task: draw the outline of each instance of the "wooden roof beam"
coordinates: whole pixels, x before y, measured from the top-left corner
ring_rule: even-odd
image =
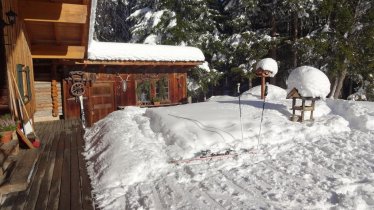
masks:
[[[21,17],[26,21],[34,21],[49,22],[70,23],[87,24],[88,6],[86,5],[71,4],[56,2],[55,3],[49,2],[31,1],[27,1],[21,0],[19,3],[19,11]]]
[[[53,45],[33,45],[32,44],[31,49],[32,58],[56,59],[84,59],[85,51],[85,47],[83,46],[73,46],[63,45],[59,46]]]
[[[85,60],[82,62],[77,62],[74,64],[79,64],[98,65],[102,64],[109,65],[114,65],[133,66],[174,66],[192,67],[195,66],[202,64],[202,62],[194,61],[101,61],[89,60]]]

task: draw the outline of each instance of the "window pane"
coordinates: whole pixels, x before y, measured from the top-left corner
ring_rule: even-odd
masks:
[[[150,102],[150,90],[151,88],[150,81],[137,81],[136,89],[137,97],[137,101],[140,102]]]
[[[163,101],[169,100],[169,82],[167,78],[168,77],[164,77],[162,78],[156,82],[156,97]]]

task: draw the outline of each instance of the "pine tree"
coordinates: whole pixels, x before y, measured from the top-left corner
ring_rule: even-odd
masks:
[[[368,78],[373,68],[373,56],[374,42],[372,38],[374,31],[373,2],[369,0],[283,0],[279,1],[275,0],[198,0],[194,1],[184,0],[166,0],[162,1],[154,0],[98,0],[96,31],[97,38],[102,41],[112,41],[195,46],[202,50],[210,67],[224,73],[221,83],[230,86],[235,86],[237,82],[244,82],[243,78],[248,80],[248,86],[252,86],[253,72],[253,65],[259,60],[265,57],[273,57],[278,61],[280,70],[277,75],[276,83],[284,87],[284,82],[288,75],[288,70],[301,65],[310,65],[325,71],[334,82],[333,97],[339,97],[345,77],[356,78]],[[367,81],[359,84],[368,86],[372,83]]]
[[[327,16],[327,23],[330,24],[330,32],[327,39],[329,47],[328,48],[328,67],[331,73],[335,76],[333,97],[336,98],[341,97],[341,92],[345,78],[348,75],[359,73],[363,71],[354,67],[366,61],[364,52],[362,49],[362,44],[367,38],[364,32],[365,30],[369,30],[373,27],[372,22],[374,20],[370,14],[373,11],[372,6],[370,1],[354,0],[356,1],[345,1],[337,2],[329,0],[325,2],[324,9]]]
[[[115,1],[111,0],[98,0],[97,3],[96,12],[95,33],[94,35],[96,40],[103,41],[128,42],[131,38],[132,35],[130,29],[131,23],[126,19],[130,15],[130,11],[133,6],[134,1],[120,0]]]

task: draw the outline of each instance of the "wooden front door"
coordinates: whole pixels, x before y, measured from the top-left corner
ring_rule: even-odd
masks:
[[[184,103],[185,102],[186,102],[187,93],[186,82],[186,75],[184,74],[179,74],[177,79],[178,97],[178,102]]]
[[[92,85],[89,89],[89,98],[88,107],[87,120],[88,126],[90,126],[94,123],[98,121],[106,116],[110,113],[114,111],[115,111],[115,105],[114,86],[113,82],[96,82],[92,84]]]

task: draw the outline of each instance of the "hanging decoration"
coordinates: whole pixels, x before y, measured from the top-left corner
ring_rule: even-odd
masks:
[[[124,79],[119,75],[121,74],[117,74],[117,75],[121,80],[122,84],[121,87],[123,92],[125,93],[127,89],[127,82],[129,78],[130,74],[129,76],[128,74],[126,80],[122,80]]]

